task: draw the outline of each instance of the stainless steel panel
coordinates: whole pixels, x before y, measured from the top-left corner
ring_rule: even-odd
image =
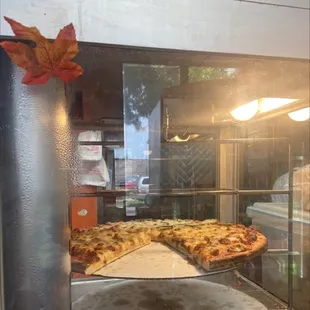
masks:
[[[209,276],[201,279],[201,281],[208,281],[225,285],[232,288],[240,291],[256,299],[267,307],[267,309],[273,310],[276,309],[287,309],[287,306],[282,302],[250,281],[241,276],[238,272],[230,272],[219,275]],[[93,294],[102,290],[107,286],[118,283],[126,280],[114,279],[116,280],[99,279],[95,279],[83,281],[74,281],[71,288],[72,292],[72,304],[80,298],[88,294]]]
[[[45,85],[35,86],[26,86],[20,83],[24,73],[12,65],[7,56],[0,49],[0,99],[0,182],[2,215],[3,271],[4,281],[3,286],[5,309],[24,310],[70,310],[70,258],[68,252],[69,233],[68,224],[68,210],[69,198],[67,194],[68,171],[72,163],[70,141],[70,127],[67,119],[65,93],[63,83],[53,79]]]
[[[4,285],[3,268],[3,247],[2,238],[0,238],[0,310],[5,310],[4,299]],[[2,232],[2,208],[1,191],[0,194],[0,232]],[[1,64],[1,59],[0,62]]]

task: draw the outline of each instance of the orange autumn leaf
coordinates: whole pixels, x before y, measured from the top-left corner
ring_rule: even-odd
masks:
[[[15,64],[21,68],[25,70],[28,70],[35,61],[36,61],[35,56],[31,48],[28,46],[22,43],[17,43],[5,41],[1,43],[0,44],[5,50]]]
[[[34,48],[22,43],[17,43],[6,41],[0,43],[14,63],[18,66],[27,71],[21,83],[32,85],[35,84],[45,84],[52,76],[56,76],[65,82],[68,82],[76,78],[82,74],[83,70],[79,65],[71,61],[75,57],[78,52],[78,45],[76,38],[74,26],[70,24],[60,30],[56,40],[52,43],[47,40],[39,31],[36,27],[27,27],[9,18],[5,17],[5,19],[10,25],[16,37],[27,40],[34,41],[36,45]]]

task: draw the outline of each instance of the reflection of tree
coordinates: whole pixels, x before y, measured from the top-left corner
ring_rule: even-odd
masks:
[[[125,120],[126,124],[133,124],[137,129],[141,129],[141,122],[140,118],[148,117],[156,105],[159,101],[164,89],[179,84],[180,75],[179,74],[179,67],[160,66],[148,65],[126,65],[124,68],[124,102]]]
[[[228,76],[233,77],[234,73],[234,71],[221,68],[205,67],[190,67],[188,71],[188,78],[189,82],[198,82],[205,81],[213,79],[220,79],[225,77],[227,78]]]
[[[125,120],[126,124],[134,125],[137,129],[141,129],[141,118],[148,117],[160,99],[164,89],[174,86],[179,85],[180,81],[180,69],[179,67],[156,65],[124,65],[124,102]],[[226,69],[222,69],[207,67],[189,67],[188,74],[189,82],[196,82],[209,80],[215,78],[227,77],[229,74]]]

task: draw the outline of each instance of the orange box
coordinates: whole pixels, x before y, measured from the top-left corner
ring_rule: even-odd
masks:
[[[97,208],[97,197],[75,197],[71,199],[71,225],[72,229],[81,228],[86,228],[91,227],[97,225],[98,221]],[[95,193],[98,189],[94,186],[83,186],[78,189],[78,193]]]

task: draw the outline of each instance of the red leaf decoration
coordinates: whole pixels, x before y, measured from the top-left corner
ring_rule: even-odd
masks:
[[[36,27],[27,27],[9,18],[5,17],[5,19],[10,25],[16,37],[23,39],[34,41],[36,43],[36,47],[32,48],[26,44],[20,43],[16,43],[8,41],[4,41],[0,43],[14,63],[21,68],[27,71],[22,81],[22,83],[30,85],[39,84],[44,84],[53,76],[55,76],[66,82],[73,80],[83,73],[83,69],[77,64],[71,61],[75,57],[78,52],[78,45],[76,38],[74,26],[70,24],[60,30],[56,39],[53,43],[49,42],[39,31]]]

